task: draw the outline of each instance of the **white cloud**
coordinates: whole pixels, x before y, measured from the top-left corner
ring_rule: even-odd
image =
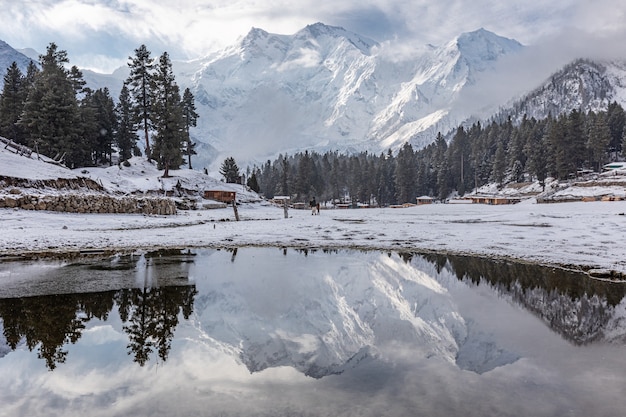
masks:
[[[196,58],[234,42],[255,26],[273,33],[292,34],[306,25],[317,21],[340,26],[382,42],[396,39],[414,47],[429,43],[442,44],[460,33],[483,27],[500,35],[516,39],[525,44],[536,44],[546,37],[557,38],[560,33],[574,29],[589,35],[603,36],[607,39],[623,27],[626,4],[617,4],[612,0],[598,0],[591,4],[584,0],[557,0],[549,2],[514,0],[504,2],[493,0],[478,0],[471,2],[459,0],[349,0],[341,2],[320,0],[217,0],[209,2],[201,0],[74,0],[0,0],[0,38],[16,48],[33,47],[42,53],[51,41],[66,50],[73,64],[88,68],[106,67],[127,58],[138,45],[145,44],[157,54],[167,50],[174,59]]]

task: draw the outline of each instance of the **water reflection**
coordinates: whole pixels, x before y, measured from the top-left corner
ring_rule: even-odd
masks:
[[[64,347],[79,340],[88,322],[94,319],[105,321],[115,305],[124,324],[123,328],[129,339],[128,349],[135,362],[143,366],[155,350],[161,360],[167,359],[175,329],[179,321],[179,312],[188,320],[193,310],[193,299],[197,290],[192,286],[131,289],[99,293],[69,294],[0,300],[0,315],[3,321],[3,334],[9,347],[14,351],[23,340],[30,351],[36,350],[39,358],[45,360],[48,369],[53,370],[60,364],[65,362],[68,352]]]
[[[555,331],[574,344],[585,344],[596,340],[616,337],[608,334],[612,329],[616,308],[625,297],[626,283],[589,278],[585,273],[556,268],[542,267],[532,264],[507,261],[495,261],[467,256],[454,256],[426,255],[425,258],[437,265],[439,270],[446,267],[450,268],[460,280],[470,282],[476,285],[485,284],[489,285],[502,295],[507,295],[512,300],[538,316]],[[412,255],[404,255],[405,259],[410,259]]]
[[[193,310],[193,301],[197,291],[193,285],[152,287],[148,285],[189,279],[184,267],[191,254],[180,251],[149,252],[144,255],[68,264],[51,273],[47,271],[36,282],[45,282],[53,288],[54,283],[49,281],[51,276],[61,280],[76,282],[75,275],[88,279],[93,278],[93,272],[129,271],[138,273],[143,279],[144,287],[93,293],[58,294],[16,298],[0,299],[0,317],[3,323],[3,334],[8,346],[15,351],[23,340],[30,351],[36,350],[38,358],[44,359],[48,369],[53,370],[60,364],[65,362],[68,352],[64,347],[79,340],[88,323],[95,318],[105,322],[115,306],[123,324],[123,329],[129,338],[128,349],[135,362],[142,366],[149,360],[151,353],[155,351],[163,362],[167,359],[175,329],[179,321],[179,312],[188,320]],[[86,282],[88,288],[94,284]]]
[[[626,377],[626,366],[622,361],[626,324],[625,284],[589,280],[585,275],[527,265],[462,257],[368,252],[247,248],[236,250],[180,250],[59,264],[0,264],[0,375],[0,400],[7,415],[192,415],[331,415],[398,416],[545,415],[604,416],[619,415],[626,405],[622,392]]]

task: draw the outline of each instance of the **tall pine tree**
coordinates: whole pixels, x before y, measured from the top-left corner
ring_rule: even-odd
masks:
[[[125,83],[120,92],[118,103],[115,109],[117,121],[117,129],[115,139],[119,152],[120,161],[126,161],[132,157],[138,138],[136,131],[136,123],[133,114],[133,106],[132,104],[129,89]]]
[[[195,149],[195,143],[191,141],[190,132],[190,127],[195,127],[197,124],[197,120],[199,116],[195,108],[194,97],[190,89],[186,88],[183,93],[182,104],[182,113],[185,130],[185,153],[187,157],[189,169],[192,169],[191,156],[196,154]]]
[[[179,88],[175,82],[171,61],[168,54],[164,52],[159,59],[154,76],[154,96],[152,104],[152,115],[155,132],[153,157],[157,162],[158,169],[164,169],[163,177],[169,177],[169,169],[179,169],[183,162],[182,147],[185,140],[185,128]]]
[[[145,153],[148,160],[152,160],[149,132],[151,126],[152,108],[152,96],[153,76],[152,72],[154,65],[153,59],[151,57],[151,53],[143,43],[139,48],[135,49],[135,57],[129,57],[130,74],[126,82],[134,102],[134,113],[136,118],[136,122],[142,126],[144,132],[145,142]]]
[[[18,123],[24,104],[27,92],[25,85],[25,78],[18,66],[16,62],[13,62],[7,71],[4,77],[4,83],[2,91],[0,95],[0,135],[8,138],[22,144],[25,144],[24,132],[22,128]]]

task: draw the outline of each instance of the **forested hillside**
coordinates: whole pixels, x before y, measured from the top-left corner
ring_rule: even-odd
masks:
[[[260,192],[269,198],[275,195],[291,195],[303,202],[312,195],[323,201],[348,199],[352,202],[381,205],[414,203],[417,196],[428,195],[444,200],[455,192],[462,195],[488,183],[506,184],[512,182],[538,181],[542,183],[549,177],[561,180],[573,178],[586,171],[601,171],[603,164],[621,158],[624,147],[624,128],[626,119],[623,107],[614,101],[606,111],[584,113],[576,110],[554,117],[550,116],[540,120],[526,117],[516,126],[510,118],[501,123],[494,122],[484,125],[477,122],[468,128],[458,127],[449,142],[440,133],[432,144],[421,150],[415,150],[407,142],[396,155],[390,151],[376,155],[365,152],[351,155],[329,152],[322,154],[307,151],[290,156],[284,155],[259,167],[254,167],[247,175],[258,183]]]

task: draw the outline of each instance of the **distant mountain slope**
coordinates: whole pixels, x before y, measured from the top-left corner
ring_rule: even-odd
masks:
[[[580,58],[555,73],[540,86],[503,109],[494,117],[499,120],[503,120],[510,116],[515,121],[521,121],[524,115],[538,119],[542,119],[550,115],[556,115],[576,109],[584,112],[606,110],[609,104],[615,101],[626,106],[626,61],[597,62]]]
[[[32,59],[14,49],[5,42],[0,39],[0,77],[3,78],[6,73],[7,68],[11,66],[13,62],[16,62],[21,71],[25,74],[28,66]],[[0,82],[0,90],[2,89],[2,85]]]

